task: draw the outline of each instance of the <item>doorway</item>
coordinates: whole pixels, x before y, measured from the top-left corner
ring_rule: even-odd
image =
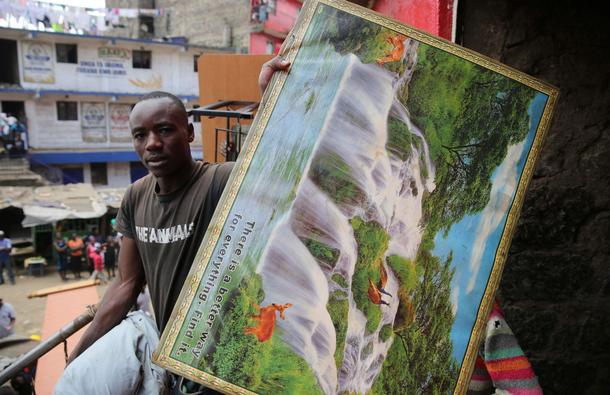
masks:
[[[2,112],[7,113],[5,114],[11,115],[17,118],[21,123],[26,124],[25,106],[23,101],[1,101],[1,106]]]

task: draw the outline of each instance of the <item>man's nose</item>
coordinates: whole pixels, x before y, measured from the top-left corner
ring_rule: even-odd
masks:
[[[151,131],[148,134],[146,142],[146,150],[156,150],[160,149],[162,145],[162,141],[161,140],[157,134]]]

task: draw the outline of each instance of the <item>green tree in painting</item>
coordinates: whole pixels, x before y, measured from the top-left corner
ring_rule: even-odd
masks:
[[[374,221],[367,222],[358,217],[351,219],[352,228],[354,229],[354,235],[358,245],[358,254],[354,272],[352,279],[352,292],[357,308],[361,310],[367,318],[366,329],[368,333],[373,333],[379,326],[381,319],[381,307],[371,302],[368,295],[369,281],[374,284],[378,284],[380,279],[380,268],[383,256],[388,247],[389,235],[385,231],[380,224]]]
[[[418,62],[410,84],[407,104],[415,123],[421,127],[430,145],[430,150],[437,169],[436,180],[437,187],[432,195],[424,203],[424,210],[428,225],[427,233],[434,233],[441,229],[446,229],[465,215],[481,211],[488,202],[491,189],[491,174],[504,160],[509,146],[523,140],[529,131],[527,109],[536,92],[527,86],[438,49],[420,43],[418,51]]]
[[[278,335],[277,328],[272,338],[264,342],[259,342],[255,336],[244,334],[244,328],[254,325],[250,315],[255,314],[254,304],[261,304],[264,298],[264,294],[261,277],[253,272],[250,277],[241,283],[235,295],[228,303],[228,311],[223,321],[231,324],[224,326],[216,343],[216,350],[211,356],[211,360],[205,360],[200,367],[228,381],[256,392],[271,394],[293,394],[297,393],[316,394],[322,394],[316,378],[308,364],[291,350]],[[286,319],[290,319],[290,312],[286,311]]]
[[[450,333],[453,322],[450,297],[451,290],[450,284],[453,273],[450,267],[450,258],[442,263],[439,258],[433,256],[427,251],[421,250],[416,260],[416,264],[421,270],[421,279],[410,293],[412,299],[414,319],[410,323],[400,326],[394,325],[393,342],[381,370],[372,387],[371,394],[414,394],[418,393],[435,394],[443,394],[449,392],[454,386],[458,371],[457,363],[452,355],[452,344],[450,338]],[[393,259],[393,266],[409,262]],[[398,310],[407,308],[401,301]],[[407,270],[403,275],[410,275]]]

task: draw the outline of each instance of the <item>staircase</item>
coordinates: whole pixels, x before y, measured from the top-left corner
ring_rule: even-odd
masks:
[[[0,158],[0,186],[39,186],[48,184],[48,182],[39,175],[31,171],[29,161],[25,158],[8,158]]]

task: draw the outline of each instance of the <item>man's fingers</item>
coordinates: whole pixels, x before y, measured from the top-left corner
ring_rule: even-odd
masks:
[[[271,79],[274,72],[279,71],[283,71],[288,69],[291,63],[278,56],[277,56],[264,64],[259,75],[259,86],[262,94],[265,90]]]

